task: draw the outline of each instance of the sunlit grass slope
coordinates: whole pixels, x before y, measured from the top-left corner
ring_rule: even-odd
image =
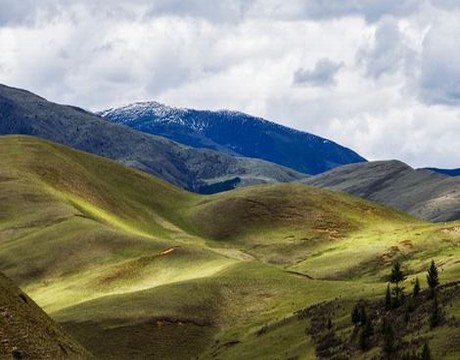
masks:
[[[399,212],[343,194],[294,184],[280,184],[251,187],[211,196],[200,196],[184,192],[144,173],[123,167],[111,161],[30,137],[0,137],[0,200],[0,268],[16,281],[49,313],[63,324],[79,341],[100,358],[265,358],[311,358],[314,353],[311,341],[305,334],[306,323],[291,321],[293,312],[323,301],[339,298],[349,302],[362,297],[379,298],[385,292],[385,278],[394,259],[400,259],[411,281],[417,273],[424,284],[422,275],[432,258],[441,266],[443,282],[458,280],[460,273],[459,259],[460,223],[434,224],[419,221]],[[255,336],[260,327],[272,324],[276,328],[264,337]]]
[[[406,215],[348,195],[330,191],[321,191],[315,188],[294,184],[275,184],[249,188],[210,196],[201,200],[190,211],[195,231],[204,237],[214,239],[224,244],[244,248],[248,253],[261,260],[273,263],[287,265],[301,260],[318,249],[342,246],[344,240],[364,232],[381,232],[412,225],[416,226],[422,223]]]
[[[16,280],[34,292],[38,301],[55,308],[68,302],[76,302],[108,292],[142,288],[159,283],[161,278],[168,281],[209,274],[232,262],[231,259],[210,251],[203,246],[204,242],[183,230],[185,222],[182,214],[195,198],[191,195],[142,173],[128,169],[110,161],[29,137],[3,137],[0,142],[0,148],[3,158],[0,170],[2,205],[0,212],[2,268]],[[187,259],[194,259],[189,272],[184,272],[182,267]],[[180,262],[175,257],[184,258]]]

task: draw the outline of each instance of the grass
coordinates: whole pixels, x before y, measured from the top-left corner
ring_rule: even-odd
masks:
[[[175,359],[190,358],[314,358],[313,340],[304,332],[309,326],[308,321],[297,321],[294,313],[309,306],[336,299],[343,308],[333,320],[343,324],[343,331],[349,331],[347,307],[360,298],[379,299],[385,292],[387,275],[393,261],[399,258],[408,277],[407,285],[417,276],[425,287],[424,273],[432,258],[439,266],[442,283],[460,279],[459,250],[460,222],[437,224],[423,222],[391,209],[344,194],[295,184],[276,184],[246,188],[210,196],[200,196],[182,191],[144,173],[123,167],[111,161],[31,137],[9,136],[0,138],[0,151],[4,156],[0,168],[0,268],[16,281],[46,311],[99,358],[148,358],[152,356]],[[448,347],[458,354],[460,348],[442,340],[442,328],[432,334],[433,352],[440,355]],[[256,334],[265,327],[271,330],[262,336]],[[450,311],[458,316],[458,301]]]
[[[47,359],[54,358],[58,359],[67,358],[89,359],[94,358],[87,351],[72,338],[64,332],[62,328],[50,318],[26,295],[18,288],[6,277],[0,272],[0,307],[1,311],[0,322],[0,358],[4,359],[19,358]]]

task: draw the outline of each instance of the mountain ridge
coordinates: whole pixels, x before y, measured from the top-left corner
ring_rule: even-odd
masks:
[[[26,90],[0,85],[0,134],[21,134],[37,136],[118,161],[126,165],[134,167],[158,176],[180,187],[194,191],[206,190],[210,185],[238,178],[230,186],[277,181],[290,181],[301,178],[305,175],[284,167],[261,160],[236,157],[214,151],[203,149],[194,149],[161,137],[142,133],[120,125],[112,124],[91,113],[77,107],[52,103]]]
[[[408,165],[398,160],[386,160],[357,164],[346,165],[301,181],[304,184],[346,192],[365,199],[378,202],[406,212],[421,219],[440,222],[460,219],[460,178],[446,176],[426,169],[414,169]]]
[[[276,163],[307,174],[317,174],[338,166],[350,163],[362,162],[367,161],[354,151],[325,138],[269,121],[260,117],[249,115],[239,111],[227,110],[220,110],[216,111],[191,109],[168,106],[155,101],[149,102],[139,102],[98,112],[104,118],[112,123],[123,124],[137,130],[166,137],[170,139],[190,146],[213,149],[235,155],[253,157]]]
[[[445,175],[447,175],[453,177],[460,176],[460,168],[445,169],[429,167],[424,169],[429,170]]]

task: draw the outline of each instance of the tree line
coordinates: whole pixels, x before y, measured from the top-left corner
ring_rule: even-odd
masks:
[[[357,333],[359,334],[358,340],[359,346],[362,351],[368,351],[375,343],[377,338],[383,338],[382,350],[384,359],[392,359],[399,358],[403,360],[427,360],[432,359],[431,351],[426,341],[419,352],[414,351],[408,352],[401,351],[396,345],[398,341],[394,323],[394,313],[400,313],[403,306],[405,322],[409,321],[410,313],[414,311],[420,303],[419,298],[422,289],[418,277],[415,278],[414,284],[411,293],[406,295],[404,283],[407,277],[402,269],[399,260],[393,264],[389,277],[385,295],[383,319],[374,319],[367,312],[364,302],[358,302],[353,308],[351,315],[351,319]],[[428,269],[426,277],[428,288],[428,299],[431,303],[429,317],[429,326],[432,329],[440,325],[442,321],[442,312],[438,301],[439,277],[439,272],[433,259]],[[375,324],[376,320],[379,320],[379,334],[376,334]]]

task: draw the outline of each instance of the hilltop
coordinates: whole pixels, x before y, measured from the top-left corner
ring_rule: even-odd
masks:
[[[206,148],[221,151],[232,155],[263,159],[308,174],[317,174],[345,164],[367,161],[355,152],[329,140],[315,135],[290,128],[253,116],[241,112],[225,110],[219,111],[198,110],[172,107],[156,102],[142,102],[98,112],[102,117],[112,123],[126,125],[134,129],[147,133],[166,137],[174,141],[198,148]]]
[[[447,176],[424,169],[415,170],[406,164],[399,161],[378,161],[360,164],[347,165],[313,177],[303,180],[302,183],[318,187],[342,191],[401,210],[422,219],[440,222],[460,219],[460,178]]]

